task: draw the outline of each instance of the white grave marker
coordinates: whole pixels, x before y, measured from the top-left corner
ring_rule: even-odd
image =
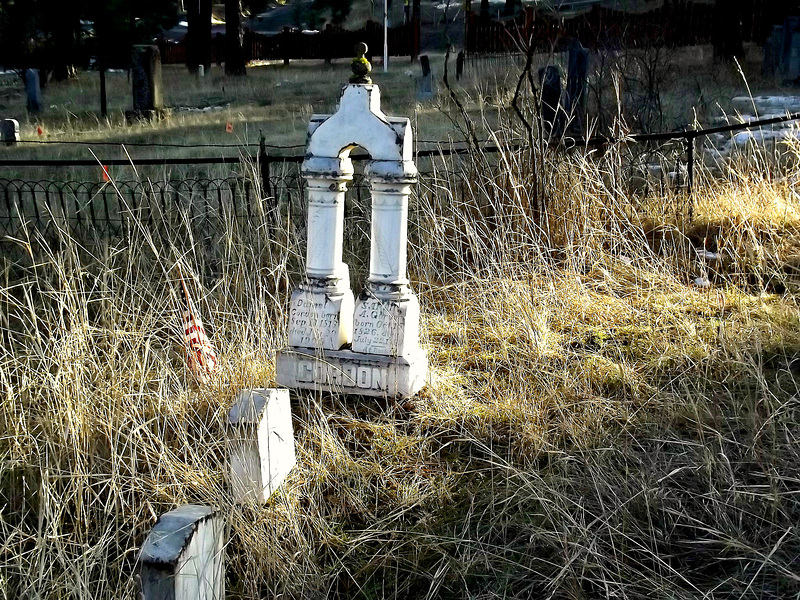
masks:
[[[225,592],[224,569],[224,527],[222,521],[211,507],[196,505],[186,505],[161,515],[142,547],[139,555],[141,596],[145,600],[223,600]]]
[[[374,396],[411,396],[423,387],[427,374],[427,356],[418,343],[420,305],[406,276],[408,199],[418,174],[412,156],[412,132],[409,118],[386,117],[380,107],[380,89],[366,76],[372,68],[364,57],[366,45],[360,43],[350,84],[344,87],[336,114],[312,116],[308,131],[309,140],[302,172],[308,183],[308,226],[306,280],[291,296],[288,348],[277,353],[277,382],[290,388],[317,389]],[[370,272],[366,287],[354,302],[347,265],[342,262],[344,203],[346,187],[354,173],[349,153],[358,146],[367,151],[371,159],[365,170],[372,196]]]
[[[264,503],[284,480],[296,462],[289,392],[285,389],[256,389],[241,391],[228,414],[230,477],[233,495],[236,502],[246,502],[250,500]]]
[[[0,121],[0,141],[9,146],[13,145],[20,141],[19,124],[17,120],[13,119],[4,119]]]

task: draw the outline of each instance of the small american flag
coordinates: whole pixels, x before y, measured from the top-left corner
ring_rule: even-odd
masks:
[[[186,300],[186,304],[183,316],[188,366],[200,383],[206,383],[218,369],[218,359],[203,326],[201,318],[196,310],[185,281],[181,277],[181,283]]]

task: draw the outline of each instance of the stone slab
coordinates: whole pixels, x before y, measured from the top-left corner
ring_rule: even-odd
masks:
[[[231,487],[235,501],[239,503],[253,501],[264,503],[276,491],[296,463],[289,391],[285,389],[254,389],[241,391],[228,414],[228,445]]]
[[[216,600],[223,598],[225,593],[224,572],[224,528],[222,520],[211,507],[198,505],[185,505],[162,515],[153,528],[141,549],[139,557],[141,594],[144,600]]]
[[[288,348],[277,353],[276,370],[278,384],[293,389],[319,390],[342,394],[353,394],[377,397],[392,397],[407,398],[417,393],[426,383],[428,364],[426,353],[421,349],[408,356],[394,357],[360,353],[347,350],[315,352],[296,348]]]

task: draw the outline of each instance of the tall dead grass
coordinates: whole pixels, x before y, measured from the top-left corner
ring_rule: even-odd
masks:
[[[459,163],[440,161],[413,201],[410,264],[423,308],[422,336],[432,364],[427,388],[407,403],[298,393],[292,401],[298,465],[267,506],[233,506],[225,478],[225,414],[239,388],[274,385],[274,351],[284,345],[287,297],[302,271],[304,221],[283,212],[277,227],[260,211],[248,222],[231,221],[209,243],[191,236],[191,219],[162,238],[135,226],[125,239],[77,240],[63,231],[45,245],[36,236],[3,242],[24,249],[24,258],[2,261],[0,375],[0,594],[6,598],[133,598],[136,552],[159,515],[185,501],[218,506],[228,522],[227,580],[230,597],[341,598],[648,598],[795,597],[800,591],[798,517],[798,362],[800,314],[786,262],[797,240],[798,199],[791,184],[750,179],[705,186],[696,193],[695,223],[687,223],[680,193],[643,199],[617,179],[618,148],[601,155],[526,155],[508,147],[496,163],[477,152]],[[199,390],[184,368],[179,307],[173,293],[177,261],[199,278],[192,284],[222,362],[221,376]],[[364,269],[363,217],[348,221],[348,263]],[[725,256],[713,264],[699,254],[704,249]],[[710,277],[708,288],[691,285],[701,275]]]

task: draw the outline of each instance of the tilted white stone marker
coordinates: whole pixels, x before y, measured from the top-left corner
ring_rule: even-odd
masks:
[[[186,505],[161,515],[141,549],[139,558],[140,566],[141,597],[145,600],[223,600],[225,592],[224,575],[224,527],[222,521],[211,507],[196,505]]]
[[[285,389],[255,389],[241,391],[228,414],[228,439],[231,489],[236,503],[252,501],[263,503],[275,492],[296,463],[289,390]]]
[[[380,89],[366,76],[371,68],[363,57],[367,46],[360,44],[360,57],[353,61],[354,78],[344,87],[337,112],[332,115],[313,115],[308,129],[309,140],[302,172],[308,187],[308,222],[306,280],[291,296],[288,348],[277,354],[277,382],[289,388],[314,389],[374,396],[411,396],[423,387],[427,374],[427,356],[418,344],[419,304],[406,275],[408,202],[412,184],[416,183],[417,171],[413,161],[410,119],[385,116],[380,108]],[[367,150],[371,159],[365,170],[372,196],[370,267],[368,283],[356,301],[350,288],[348,266],[342,262],[345,190],[354,173],[349,154],[356,146]]]

